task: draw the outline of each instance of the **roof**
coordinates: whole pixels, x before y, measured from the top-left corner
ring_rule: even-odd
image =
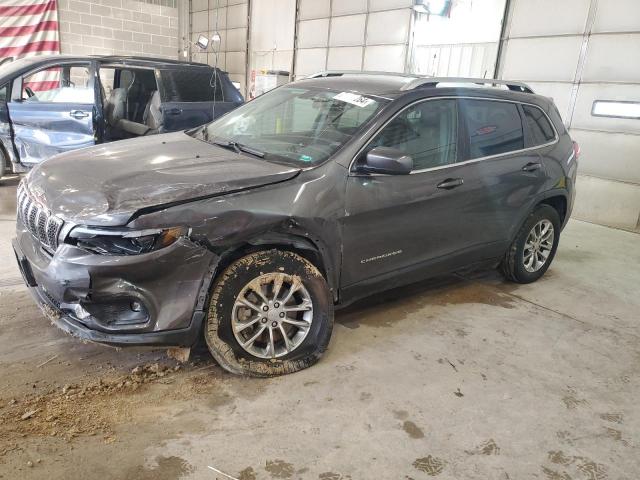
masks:
[[[80,56],[65,54],[59,55],[41,55],[17,59],[0,65],[0,81],[5,77],[11,78],[14,74],[19,74],[35,65],[69,61],[78,61],[97,60],[101,62],[118,63],[143,66],[184,66],[203,67],[214,68],[206,64],[194,62],[186,62],[177,60],[162,58],[127,56],[103,55]]]
[[[306,86],[320,88],[329,88],[344,91],[350,91],[368,95],[376,95],[384,97],[393,97],[400,94],[403,86],[417,77],[413,76],[407,76],[400,74],[395,75],[381,74],[374,72],[362,72],[337,75],[332,74],[319,76],[321,75],[309,77],[295,82]]]
[[[160,63],[166,65],[185,65],[210,67],[209,65],[198,62],[189,62],[165,58],[153,57],[149,57],[113,55],[92,55],[86,58],[96,59],[102,61],[118,63],[130,63],[134,64],[137,63],[144,64],[153,63],[155,64]]]
[[[388,97],[394,97],[404,93],[421,89],[440,87],[469,90],[474,89],[482,90],[486,93],[488,88],[492,88],[494,92],[504,91],[528,94],[533,94],[533,90],[527,85],[521,82],[493,79],[453,77],[432,77],[417,75],[384,72],[338,71],[327,71],[312,75],[301,81],[307,85],[317,87],[332,88],[353,91],[363,94],[377,95]]]

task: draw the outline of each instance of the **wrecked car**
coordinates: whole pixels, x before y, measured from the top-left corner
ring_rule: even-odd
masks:
[[[110,141],[182,130],[207,123],[243,103],[243,97],[224,72],[204,64],[160,59],[116,56],[95,56],[83,57],[64,55],[30,57],[4,63],[0,67],[0,178],[3,172],[24,172],[44,160],[56,154]]]
[[[62,329],[80,338],[111,345],[157,345],[191,347],[203,336],[214,358],[229,372],[259,376],[291,373],[314,364],[326,350],[331,336],[335,306],[343,306],[378,292],[473,265],[498,266],[508,280],[521,283],[536,281],[549,267],[573,205],[578,149],[569,136],[551,99],[533,94],[527,85],[493,80],[444,80],[408,76],[333,73],[281,86],[206,125],[186,131],[107,144],[61,155],[35,167],[18,187],[17,237],[12,243],[26,283],[49,318]]]

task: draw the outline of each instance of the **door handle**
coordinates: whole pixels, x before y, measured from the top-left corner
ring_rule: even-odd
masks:
[[[166,114],[169,115],[178,115],[182,113],[182,109],[178,108],[171,108],[166,110]]]
[[[463,185],[464,181],[462,178],[448,178],[443,181],[436,186],[438,187],[436,188],[449,190],[460,186]]]
[[[542,165],[540,163],[534,162],[529,162],[531,163],[527,163],[522,169],[523,171],[528,172],[532,172],[541,169]]]
[[[69,112],[70,116],[76,119],[80,119],[87,118],[89,115],[90,114],[80,110],[73,110]]]

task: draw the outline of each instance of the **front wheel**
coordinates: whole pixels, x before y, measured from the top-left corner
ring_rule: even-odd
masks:
[[[529,216],[513,241],[501,264],[501,271],[506,278],[517,283],[530,283],[535,281],[543,275],[549,267],[555,255],[558,244],[561,226],[558,212],[552,207],[548,205],[539,205]]]
[[[210,351],[217,362],[230,373],[264,377],[291,373],[311,366],[320,358],[328,346],[333,324],[333,303],[327,283],[318,269],[304,258],[292,252],[273,249],[250,254],[234,262],[214,281],[204,333]]]

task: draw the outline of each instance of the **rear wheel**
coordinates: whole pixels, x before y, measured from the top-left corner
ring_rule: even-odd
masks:
[[[519,283],[531,283],[541,277],[549,267],[556,253],[560,232],[560,218],[557,211],[549,205],[539,205],[530,215],[520,230],[506,254],[501,264],[501,271],[507,279]]]
[[[333,302],[325,279],[315,266],[295,253],[273,249],[250,254],[234,262],[214,281],[205,329],[205,340],[213,356],[222,367],[233,373],[264,377],[291,373],[311,366],[320,358],[327,347],[333,326]]]

